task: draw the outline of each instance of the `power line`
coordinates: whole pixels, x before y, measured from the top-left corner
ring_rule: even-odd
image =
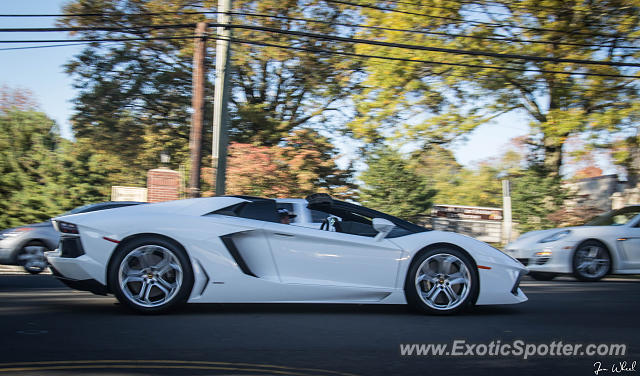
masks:
[[[72,40],[66,39],[62,40],[58,39],[38,40],[0,40],[0,43],[56,43],[73,42],[71,41],[80,42],[111,42],[134,41],[157,40],[171,40],[190,39],[198,37],[193,35],[183,36],[161,37],[144,37],[122,38],[88,38]]]
[[[20,50],[50,48],[63,47],[75,46],[86,45],[94,42],[81,42],[79,43],[59,44],[53,45],[31,46],[20,47],[0,48],[0,52],[1,51]]]
[[[249,17],[255,17],[281,19],[296,21],[316,23],[338,26],[377,30],[392,31],[429,35],[439,35],[443,36],[509,42],[538,44],[559,45],[605,48],[634,49],[640,49],[638,46],[628,46],[624,45],[620,46],[597,44],[543,41],[504,37],[481,36],[453,33],[415,30],[393,28],[356,24],[326,21],[266,14],[241,12],[231,12],[228,14]],[[128,30],[161,29],[190,28],[196,27],[194,23],[187,24],[153,25],[122,27],[69,27],[47,28],[1,28],[0,32],[62,32],[85,31],[124,31]],[[212,13],[210,12],[201,12],[204,13]]]
[[[491,66],[475,64],[457,63],[442,62],[419,59],[404,58],[385,56],[366,54],[353,53],[342,51],[335,51],[313,48],[280,45],[272,43],[253,41],[237,38],[229,38],[231,42],[285,49],[289,49],[317,53],[334,54],[369,59],[375,59],[391,61],[399,61],[432,65],[454,66],[497,70],[551,74],[591,76],[598,77],[623,78],[635,79],[640,78],[636,76],[617,74],[607,74],[587,72],[571,72],[508,67],[500,66]],[[44,46],[36,46],[9,48],[0,49],[0,51],[39,48],[62,47],[93,43],[101,43],[144,40],[188,39],[196,38],[199,36],[192,35],[188,36],[166,37],[130,38],[120,38],[79,40],[80,43],[67,44]],[[51,43],[62,42],[58,40],[51,41],[42,41]],[[215,39],[220,39],[215,36],[208,36],[208,38]]]
[[[628,46],[624,45],[620,46],[597,44],[546,41],[530,40],[506,37],[495,37],[442,32],[404,29],[357,24],[346,23],[307,19],[303,18],[263,14],[255,13],[233,12],[230,14],[251,17],[271,18],[314,23],[356,28],[376,30],[391,31],[428,35],[437,35],[451,37],[467,38],[483,40],[488,40],[510,42],[555,45],[579,46],[584,47],[612,48],[613,47],[623,49],[640,49],[640,46]]]
[[[339,41],[351,43],[366,44],[386,47],[446,53],[461,55],[479,56],[506,59],[514,59],[530,61],[558,63],[567,63],[591,65],[597,65],[623,67],[640,67],[640,63],[631,63],[577,59],[558,58],[529,55],[512,54],[473,50],[466,50],[426,46],[411,45],[363,39],[344,37],[289,30],[285,30],[268,27],[248,25],[229,25],[230,27],[244,29],[269,32],[292,35],[328,40]]]
[[[506,59],[515,59],[529,61],[559,63],[565,63],[589,65],[596,65],[622,67],[640,67],[640,63],[631,63],[608,61],[597,61],[593,60],[546,57],[532,55],[510,54],[485,51],[457,49],[438,47],[413,45],[363,39],[336,36],[298,31],[288,30],[284,30],[275,28],[251,25],[227,25],[211,23],[209,27],[216,27],[223,26],[250,30],[261,31],[319,39],[380,46],[385,47],[434,52],[439,52],[460,55],[479,56]],[[68,42],[71,40],[29,40],[25,41],[9,40],[0,40],[0,43],[47,43]],[[137,39],[126,38],[114,39],[94,38],[92,39],[78,39],[77,42],[88,42],[108,40],[135,40]],[[154,39],[171,39],[177,37],[150,37],[146,38],[140,38],[137,40]]]
[[[196,24],[194,23],[187,24],[178,24],[156,25],[129,26],[127,27],[110,27],[106,26],[102,27],[64,27],[42,28],[0,28],[0,32],[65,32],[88,31],[119,31],[134,30],[157,29],[169,29],[190,28],[194,28]]]
[[[570,75],[578,75],[602,77],[623,78],[629,78],[638,79],[640,77],[629,75],[607,74],[584,72],[573,72],[518,68],[499,66],[491,66],[474,64],[458,63],[442,62],[425,60],[375,55],[354,53],[342,51],[336,51],[314,48],[291,46],[287,46],[266,42],[252,41],[236,38],[228,38],[232,42],[256,45],[286,49],[291,49],[309,52],[320,53],[334,54],[357,57],[379,59],[383,60],[400,61],[433,65],[455,66],[488,69],[502,70],[523,72],[555,74]],[[212,36],[213,40],[219,38]]]
[[[162,12],[133,13],[119,13],[115,12],[103,13],[84,13],[62,14],[0,14],[0,17],[15,18],[27,18],[32,17],[36,18],[43,17],[94,17],[117,16],[158,16],[171,14],[184,15],[218,14],[222,12],[214,11],[166,11]]]
[[[326,0],[327,2],[391,12],[421,16],[429,18],[443,19],[461,23],[468,23],[479,24],[496,27],[506,27],[517,28],[542,32],[557,32],[569,34],[573,34],[620,38],[620,36],[602,33],[587,33],[577,30],[571,31],[555,29],[541,28],[514,25],[510,25],[493,22],[489,22],[470,20],[459,18],[412,12],[366,4],[362,4],[341,0]],[[171,14],[182,15],[192,15],[219,14],[219,11],[164,11],[166,12],[130,13],[119,13],[115,12],[105,13],[86,13],[64,14],[0,14],[0,17],[93,17],[126,16],[158,16]],[[482,5],[472,1],[460,1],[463,3],[475,5]],[[429,6],[432,8],[451,9],[446,7]],[[511,6],[511,4],[497,3],[503,6]],[[412,4],[407,2],[403,2],[395,1],[397,3]],[[492,12],[482,12],[489,15]],[[224,13],[234,14],[234,12],[226,12]],[[413,4],[411,5],[422,6],[419,4]]]
[[[492,22],[477,21],[445,16],[432,15],[428,14],[406,11],[395,9],[376,6],[375,5],[354,3],[352,2],[340,0],[324,0],[330,3],[342,4],[343,5],[353,6],[397,13],[419,16],[430,18],[440,19],[452,21],[460,23],[469,23],[478,24],[500,28],[501,27],[508,27],[541,32],[548,32],[583,35],[610,37],[619,37],[615,35],[603,33],[584,33],[577,30],[568,31],[566,30],[532,27],[516,25],[508,25]]]
[[[476,1],[464,0],[454,2],[457,4],[461,4],[475,6],[491,6],[495,7],[497,6],[509,8],[511,7],[526,10],[532,11],[544,9],[563,11],[567,11],[569,8],[563,8],[543,7],[541,6],[529,8],[518,4],[509,3],[505,3],[498,1],[494,1],[493,4],[485,3],[481,3]],[[409,1],[391,0],[385,0],[385,1],[396,4],[402,4],[420,7],[421,8],[431,8],[447,10],[455,10],[449,7],[421,4]],[[482,10],[464,9],[460,11],[493,15],[508,16],[512,16],[512,13],[495,12]],[[595,15],[612,16],[612,14],[576,9],[569,9],[573,12],[584,13],[590,15]],[[618,22],[615,24],[628,25],[636,25],[636,23],[628,22]],[[607,26],[602,24],[596,24],[602,26]]]

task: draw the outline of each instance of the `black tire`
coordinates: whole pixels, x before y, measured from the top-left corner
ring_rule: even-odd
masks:
[[[545,272],[529,272],[529,276],[535,280],[542,281],[550,281],[557,277],[557,274],[553,273]]]
[[[183,247],[177,243],[161,237],[146,236],[129,241],[121,247],[113,257],[108,269],[107,279],[111,290],[121,304],[139,313],[152,314],[167,312],[180,306],[186,302],[192,290],[194,282],[194,276],[190,261]],[[165,258],[165,250],[170,252],[167,257],[175,256],[174,262],[179,263],[180,273],[172,270],[176,287],[170,298],[163,302],[149,302],[154,306],[145,306],[131,297],[135,292],[131,291],[136,283],[140,283],[140,294],[143,294],[143,282],[133,282],[125,284],[126,292],[121,285],[119,272],[126,258],[128,263],[142,259],[134,255],[146,246],[150,246],[148,250],[160,250]],[[148,290],[163,293],[159,290],[162,283],[156,282],[163,278],[158,271],[141,273],[146,280],[148,275],[154,274],[153,280],[146,284]],[[147,251],[153,256],[154,251]],[[140,265],[141,270],[147,268]]]
[[[605,245],[599,241],[595,240],[589,240],[580,244],[575,251],[572,260],[572,268],[574,277],[580,281],[591,282],[598,281],[610,273],[612,264],[611,254]],[[581,260],[585,252],[589,252],[590,249],[598,249],[597,254],[600,259],[607,259],[606,267],[602,267],[601,272],[595,274],[590,274],[585,270],[580,268]]]
[[[24,268],[25,271],[33,275],[39,274],[46,270],[47,264],[46,258],[43,253],[48,250],[42,242],[38,241],[31,241],[22,248],[19,252],[17,256],[17,263]],[[23,258],[26,256],[31,256],[40,259],[39,262],[36,262],[32,259],[28,261]],[[36,255],[33,253],[35,252],[39,253]]]
[[[405,283],[405,293],[406,299],[411,307],[422,313],[441,315],[448,315],[458,313],[471,307],[474,305],[479,293],[479,279],[477,269],[474,263],[466,253],[458,249],[451,247],[442,246],[424,252],[414,259],[408,271]],[[416,281],[419,276],[421,266],[428,260],[432,260],[436,261],[438,257],[445,257],[448,255],[454,256],[457,260],[453,265],[449,267],[449,273],[443,270],[437,270],[438,279],[434,282],[423,281],[419,283],[423,290],[427,288],[431,291],[436,291],[431,299],[423,298],[421,293],[418,292],[418,287]],[[435,307],[438,299],[442,298],[442,293],[450,301],[449,295],[443,291],[430,290],[434,288],[439,288],[440,290],[447,289],[449,285],[449,274],[454,275],[458,273],[466,274],[469,284],[464,286],[458,286],[459,290],[454,292],[461,295],[467,295],[453,306],[449,308]],[[466,269],[466,273],[463,273],[462,263]],[[429,301],[431,305],[427,304],[425,300]],[[452,282],[451,286],[455,286]]]

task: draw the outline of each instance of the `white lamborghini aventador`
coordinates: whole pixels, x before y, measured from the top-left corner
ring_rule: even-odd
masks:
[[[164,311],[183,303],[272,302],[410,304],[423,312],[441,314],[453,313],[474,305],[521,303],[528,300],[519,287],[520,279],[527,269],[517,261],[485,243],[450,232],[431,231],[400,219],[358,205],[336,200],[322,193],[307,197],[308,209],[326,213],[327,217],[320,229],[280,223],[275,200],[241,196],[229,196],[183,200],[54,218],[55,227],[61,234],[59,249],[46,255],[55,275],[71,287],[101,294],[113,293],[121,303],[135,310],[146,313]]]

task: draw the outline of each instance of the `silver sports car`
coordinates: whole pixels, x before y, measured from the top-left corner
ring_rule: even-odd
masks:
[[[0,231],[0,264],[11,265],[18,265],[23,266],[26,271],[32,274],[38,274],[45,270],[47,265],[44,252],[55,249],[59,241],[59,234],[53,227],[51,221],[25,225]],[[90,204],[78,207],[62,215],[85,213],[101,210],[134,205],[141,204],[142,202],[120,201],[116,202],[106,202]]]
[[[549,280],[560,274],[573,274],[577,279],[585,281],[596,281],[609,274],[640,274],[640,204],[612,211],[597,217],[583,226],[561,228],[525,233],[515,241],[507,245],[505,250],[507,254],[517,259],[529,268],[531,277],[541,280]]]

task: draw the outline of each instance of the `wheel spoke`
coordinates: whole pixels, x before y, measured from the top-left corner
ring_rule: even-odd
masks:
[[[148,292],[150,285],[146,280],[143,280],[137,299],[143,301],[148,294]]]
[[[446,286],[441,290],[447,298],[449,302],[447,305],[448,306],[449,306],[456,302],[458,297],[458,295],[454,293],[452,289],[448,286]]]
[[[457,258],[449,255],[443,258],[440,263],[440,267],[439,271],[444,274],[449,274],[451,271],[451,267],[453,263],[457,261]]]
[[[175,283],[171,283],[165,280],[161,277],[159,278],[158,279],[159,285],[163,285],[166,288],[170,290],[171,290],[175,287]]]
[[[159,290],[163,292],[164,296],[164,299],[161,300],[166,300],[170,295],[170,289],[167,289],[160,284],[155,284],[154,286],[159,289]]]
[[[142,282],[143,284],[146,283],[142,277],[136,276],[128,276],[124,278],[122,283],[124,284],[128,284],[134,282]]]
[[[437,285],[434,284],[430,290],[426,293],[425,294],[426,299],[430,300],[434,300],[435,298],[438,294],[440,290]]]

